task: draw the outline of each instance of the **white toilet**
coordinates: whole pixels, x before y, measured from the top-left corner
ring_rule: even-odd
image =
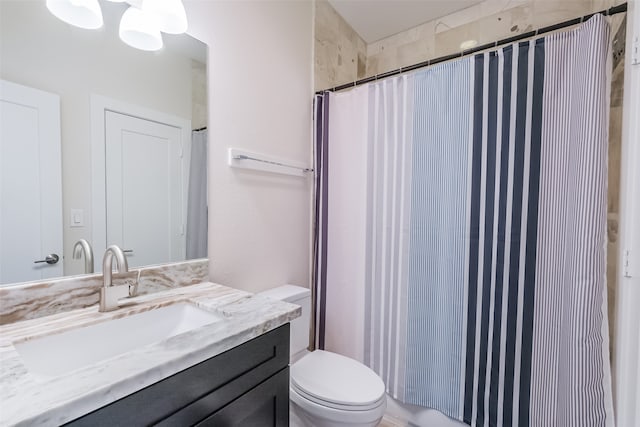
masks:
[[[291,426],[296,427],[373,427],[379,424],[386,410],[385,384],[373,371],[356,360],[337,354],[320,350],[307,352],[309,333],[311,302],[311,294],[308,289],[291,285],[286,285],[260,293],[262,295],[302,306],[302,315],[291,322],[290,373]]]

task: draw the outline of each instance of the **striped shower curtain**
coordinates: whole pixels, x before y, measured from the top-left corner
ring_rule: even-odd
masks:
[[[402,402],[433,408],[473,426],[613,426],[605,274],[609,27],[603,17],[597,14],[580,27],[340,93],[328,95],[332,103],[323,123],[328,129],[321,145],[328,145],[325,203],[328,213],[318,216],[326,232],[326,257],[318,257],[318,266],[327,273],[317,285],[320,346],[364,361],[383,378],[389,394]]]

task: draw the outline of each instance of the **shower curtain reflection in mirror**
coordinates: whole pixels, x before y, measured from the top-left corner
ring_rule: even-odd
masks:
[[[187,218],[186,253],[186,259],[207,258],[208,217],[207,181],[208,137],[208,133],[206,128],[194,130],[192,134],[191,159],[189,173]]]

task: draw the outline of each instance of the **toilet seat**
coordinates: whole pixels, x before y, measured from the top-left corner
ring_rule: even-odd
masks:
[[[374,409],[385,403],[385,396],[383,396],[377,401],[368,405],[364,405],[342,404],[319,398],[299,388],[295,384],[291,383],[291,392],[295,392],[302,398],[324,407],[336,409],[343,411],[366,411]]]
[[[370,427],[377,426],[380,421],[383,417],[386,410],[386,399],[383,399],[378,407],[367,410],[343,410],[329,407],[323,404],[319,404],[301,395],[294,389],[290,387],[290,398],[292,411],[299,414],[307,420],[307,424],[301,424],[317,427],[343,427],[347,426],[352,427]]]
[[[326,351],[317,350],[308,354],[291,366],[290,373],[292,390],[302,397],[319,405],[344,411],[368,411],[385,404],[385,387],[383,382],[372,370],[360,363],[347,357]]]

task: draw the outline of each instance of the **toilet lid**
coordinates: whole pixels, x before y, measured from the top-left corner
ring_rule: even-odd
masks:
[[[385,388],[383,381],[369,368],[353,359],[327,351],[317,350],[307,355],[294,364],[290,369],[291,385],[303,394],[328,403],[341,406],[368,407],[379,403],[384,396]]]

